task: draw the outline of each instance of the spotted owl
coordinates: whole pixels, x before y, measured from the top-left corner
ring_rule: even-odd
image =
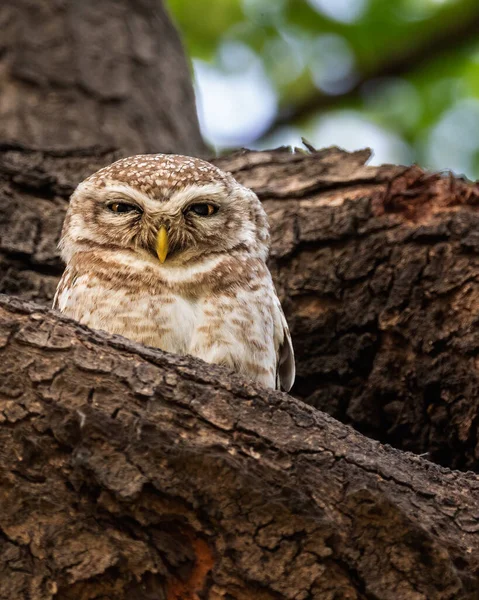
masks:
[[[156,154],[124,158],[95,173],[82,182],[73,193],[64,224],[59,246],[66,268],[57,288],[53,306],[66,315],[92,328],[107,331],[168,352],[193,355],[211,363],[224,365],[270,388],[290,390],[295,378],[294,356],[289,330],[266,263],[269,247],[269,232],[266,214],[257,196],[226,173],[207,162],[185,156]]]

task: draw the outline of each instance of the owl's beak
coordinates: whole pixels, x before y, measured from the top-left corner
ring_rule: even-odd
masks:
[[[165,262],[168,252],[168,233],[166,228],[163,224],[159,230],[157,236],[156,245],[156,249],[157,255],[161,263]]]

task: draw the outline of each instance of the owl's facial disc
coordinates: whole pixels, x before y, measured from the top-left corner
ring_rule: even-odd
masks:
[[[160,265],[176,267],[201,261],[207,257],[242,249],[266,257],[269,238],[266,217],[259,201],[254,193],[236,182],[231,176],[207,183],[192,183],[183,187],[167,186],[150,189],[152,184],[137,177],[134,186],[131,181],[109,180],[97,185],[95,178],[85,180],[73,194],[64,228],[61,246],[63,259],[68,262],[75,253],[95,247],[97,251],[112,253],[124,250],[138,254],[141,260],[154,260]]]

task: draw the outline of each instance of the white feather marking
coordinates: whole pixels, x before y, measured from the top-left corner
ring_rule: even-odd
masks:
[[[110,196],[116,193],[124,196],[129,197],[137,202],[139,206],[147,210],[158,210],[159,206],[158,200],[163,200],[160,198],[156,199],[152,199],[142,192],[137,188],[124,184],[111,184],[106,187],[104,193]]]
[[[187,265],[175,266],[167,261],[161,265],[153,256],[146,252],[138,252],[138,257],[127,252],[116,251],[115,260],[122,264],[130,266],[140,273],[143,273],[145,268],[145,259],[154,268],[158,270],[158,277],[170,283],[184,283],[195,279],[197,275],[201,275],[210,271],[219,265],[226,257],[216,255],[198,262]]]
[[[177,207],[182,207],[189,202],[196,199],[208,200],[220,196],[224,196],[225,192],[225,188],[223,183],[210,183],[203,185],[189,185],[178,191],[172,194],[169,200],[170,207],[174,208]]]

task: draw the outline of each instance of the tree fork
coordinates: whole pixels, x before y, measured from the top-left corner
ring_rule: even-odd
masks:
[[[297,383],[292,394],[383,442],[421,454],[448,467],[478,470],[479,387],[477,370],[479,289],[478,186],[455,177],[427,173],[416,167],[367,167],[368,150],[349,154],[334,148],[306,154],[280,149],[267,152],[240,152],[213,161],[259,194],[269,215],[272,231],[271,270],[292,330],[298,368]],[[82,178],[119,157],[114,152],[99,149],[52,152],[5,145],[0,150],[0,291],[49,304],[62,268],[56,247],[69,195]]]

